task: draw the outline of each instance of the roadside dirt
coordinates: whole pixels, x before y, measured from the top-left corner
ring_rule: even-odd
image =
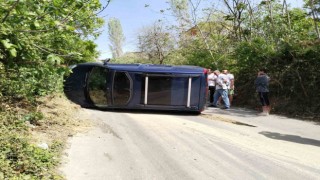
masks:
[[[75,133],[83,131],[89,128],[91,125],[90,121],[86,121],[86,115],[82,109],[78,106],[68,100],[62,95],[57,95],[59,96],[46,97],[39,99],[40,103],[42,104],[37,107],[37,111],[42,113],[45,117],[40,121],[39,121],[37,126],[29,125],[31,128],[33,137],[36,142],[44,142],[50,145],[53,140],[60,141],[64,142],[66,138],[74,135]]]
[[[63,95],[56,95],[54,96],[49,96],[38,99],[39,104],[40,104],[37,108],[37,112],[40,112],[43,116],[43,118],[34,124],[30,124],[27,120],[31,137],[32,143],[37,146],[41,146],[48,147],[49,149],[55,146],[55,150],[59,151],[60,156],[55,158],[61,159],[60,162],[64,160],[60,157],[63,155],[63,151],[68,148],[67,140],[73,136],[78,133],[83,133],[87,131],[92,127],[92,122],[88,120],[89,118],[87,113],[79,106],[71,102]],[[59,174],[61,174],[57,167],[55,171]]]

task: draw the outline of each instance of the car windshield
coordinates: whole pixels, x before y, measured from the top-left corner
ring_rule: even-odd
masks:
[[[94,104],[95,106],[100,107],[104,107],[108,106],[108,99],[106,93],[107,83],[107,79],[108,71],[106,68],[98,67],[94,67],[89,74],[88,81],[88,94],[91,100]]]

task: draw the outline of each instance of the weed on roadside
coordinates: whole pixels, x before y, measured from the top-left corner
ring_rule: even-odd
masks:
[[[61,95],[57,95],[40,99],[33,103],[26,103],[27,107],[17,106],[17,103],[13,104],[5,102],[0,102],[0,179],[64,179],[63,177],[57,169],[60,164],[60,157],[66,143],[66,139],[74,133],[76,132],[76,129],[83,126],[79,119],[75,118],[74,115],[79,108],[72,104]]]

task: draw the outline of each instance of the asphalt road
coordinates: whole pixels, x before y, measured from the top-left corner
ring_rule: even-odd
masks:
[[[232,109],[228,111],[209,108],[200,116],[164,113],[128,112],[111,112],[82,109],[95,124],[88,132],[77,134],[69,140],[69,147],[66,151],[65,162],[61,168],[67,180],[88,180],[130,179],[146,180],[155,179],[178,180],[197,179],[201,180],[212,179],[291,179],[320,179],[320,126],[313,123],[271,115],[266,117],[262,116],[257,116],[255,112],[242,109]]]

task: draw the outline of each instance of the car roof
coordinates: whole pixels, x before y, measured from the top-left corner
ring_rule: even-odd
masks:
[[[168,65],[148,64],[125,64],[105,63],[107,64],[99,63],[82,63],[81,66],[92,66],[107,67],[110,69],[125,71],[140,72],[160,73],[192,73],[190,74],[197,73],[202,73],[204,72],[204,68],[196,66],[184,65],[176,66],[178,65]]]

